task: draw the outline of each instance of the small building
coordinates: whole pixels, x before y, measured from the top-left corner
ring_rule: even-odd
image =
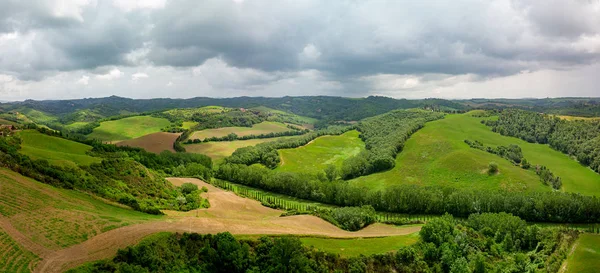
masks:
[[[13,133],[16,129],[17,128],[13,125],[0,125],[0,136],[8,136]]]

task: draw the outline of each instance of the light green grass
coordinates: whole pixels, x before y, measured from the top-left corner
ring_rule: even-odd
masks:
[[[96,139],[104,141],[116,141],[137,138],[149,134],[162,131],[161,129],[170,125],[170,123],[167,119],[148,116],[135,116],[117,120],[102,122],[100,126],[94,129],[92,133],[87,136],[91,139]]]
[[[282,132],[291,131],[285,124],[277,122],[260,122],[262,123],[255,124],[251,127],[227,127],[212,129],[208,129],[194,132],[189,138],[192,139],[198,139],[202,140],[206,138],[215,137],[222,137],[226,136],[231,133],[234,133],[239,136],[254,135]]]
[[[358,137],[360,133],[355,130],[337,136],[322,136],[317,138],[308,144],[297,148],[289,149],[283,149],[279,150],[281,160],[281,164],[274,170],[281,171],[304,172],[317,172],[325,169],[327,165],[333,165],[339,168],[344,160],[350,157],[358,154],[365,149],[365,143]]]
[[[586,117],[572,116],[562,115],[558,115],[556,116],[562,119],[571,121],[576,120],[589,120],[587,121],[596,120],[600,120],[600,117]]]
[[[78,121],[70,124],[66,125],[67,128],[73,130],[81,128],[90,123],[88,122]]]
[[[270,108],[263,106],[258,106],[260,107],[255,107],[250,109],[259,111],[263,113],[267,113],[272,114],[273,118],[278,118],[278,117],[292,120],[296,123],[309,124],[315,124],[318,120],[314,118],[302,116],[287,112]]]
[[[194,108],[187,108],[173,109],[165,111],[163,113],[176,118],[183,120],[191,120],[195,114],[213,114],[218,113],[227,112],[232,110],[232,108],[228,108],[219,106],[204,106],[206,107]]]
[[[574,251],[569,254],[566,261],[566,273],[596,273],[600,268],[600,235],[585,234],[581,234],[576,243]]]
[[[231,155],[233,152],[239,148],[251,146],[254,146],[261,143],[274,141],[282,139],[293,138],[293,136],[289,137],[282,137],[259,139],[242,140],[234,141],[230,141],[210,142],[195,144],[188,144],[184,145],[187,152],[192,153],[197,153],[206,155],[210,157],[214,160],[219,160]]]
[[[524,157],[534,165],[539,164],[547,166],[552,172],[562,178],[564,190],[589,195],[600,195],[600,176],[567,156],[545,145],[528,143],[516,138],[503,136],[493,132],[486,126],[480,123],[482,118],[472,117],[468,114],[448,115],[443,119],[427,123],[425,127],[417,132],[407,141],[403,151],[397,156],[395,169],[355,179],[350,182],[362,185],[375,189],[379,189],[396,184],[411,184],[437,186],[441,185],[479,189],[491,189],[500,188],[523,191],[550,191],[550,187],[542,184],[534,172],[514,166],[508,161],[497,156],[483,151],[471,148],[464,143],[464,139],[478,140],[489,146],[516,144],[522,148]],[[500,174],[492,176],[487,175],[485,171],[491,161],[498,162]]]
[[[198,124],[197,122],[189,121],[184,121],[182,124],[182,128],[186,129],[190,129]]]
[[[0,118],[0,125],[17,125],[17,123],[12,121]]]
[[[419,238],[418,233],[408,234],[410,235],[399,236],[395,236],[376,238],[363,238],[343,239],[323,238],[305,237],[300,239],[304,245],[311,246],[319,250],[340,255],[346,257],[355,257],[361,255],[367,255],[380,254],[397,251],[400,247],[412,245],[417,242]]]
[[[14,172],[0,168],[0,183],[2,187],[0,194],[0,214],[8,218],[11,224],[25,236],[37,243],[50,249],[59,249],[82,242],[100,233],[123,226],[163,218],[159,216],[150,215],[109,204],[101,200],[73,190],[58,189],[22,176]]]
[[[20,152],[34,159],[43,159],[47,160],[52,164],[64,166],[67,165],[88,165],[92,163],[97,163],[101,161],[101,159],[85,154],[93,148],[87,145],[53,136],[46,135],[34,130],[26,130],[18,133],[22,140]]]

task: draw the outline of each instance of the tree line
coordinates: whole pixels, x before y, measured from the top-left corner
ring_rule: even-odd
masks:
[[[189,144],[195,144],[208,142],[231,141],[239,140],[260,139],[271,138],[287,136],[293,136],[302,135],[311,131],[307,129],[302,130],[294,130],[279,132],[273,132],[262,134],[255,135],[255,134],[240,136],[234,133],[231,133],[225,136],[221,137],[212,137],[206,138],[202,140],[198,139],[189,139],[184,143]]]
[[[227,232],[214,235],[185,234],[163,234],[149,238],[136,245],[119,250],[114,258],[85,265],[70,271],[70,273],[131,272],[263,272],[267,273],[340,272],[362,273],[371,272],[444,272],[460,273],[507,272],[557,272],[578,235],[577,231],[539,227],[535,225],[527,225],[523,220],[509,214],[476,214],[463,221],[447,215],[430,221],[422,227],[417,244],[401,247],[394,252],[348,258],[315,249],[305,245],[296,237],[285,236],[279,237],[262,237],[257,240],[238,239]]]
[[[406,140],[415,132],[424,126],[426,122],[438,119],[443,118],[443,113],[419,111],[395,110],[387,113],[360,121],[357,126],[357,130],[361,133],[360,137],[365,143],[366,150],[355,156],[344,160],[340,172],[341,177],[346,180],[365,175],[391,169],[395,166],[395,160],[396,156],[402,149]]]
[[[561,119],[557,117],[538,113],[521,110],[510,109],[502,111],[497,121],[484,121],[485,124],[491,127],[493,131],[504,135],[517,137],[529,142],[534,143],[548,144],[554,149],[577,158],[578,161],[597,172],[600,172],[600,120],[591,121],[589,120],[580,120],[570,121]]]
[[[466,188],[416,186],[412,185],[398,185],[375,191],[343,181],[334,181],[330,182],[323,176],[312,174],[284,172],[274,172],[266,168],[255,165],[249,166],[242,164],[222,164],[214,176],[224,180],[291,196],[333,205],[359,207],[365,205],[370,205],[378,211],[414,214],[435,214],[440,215],[446,213],[461,217],[466,217],[472,213],[495,212],[504,212],[511,213],[528,221],[572,223],[581,223],[600,222],[600,199],[594,196],[586,196],[574,193],[554,192],[521,192],[501,190],[477,190]]]

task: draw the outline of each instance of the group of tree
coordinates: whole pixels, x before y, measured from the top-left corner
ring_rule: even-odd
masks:
[[[529,221],[575,223],[600,222],[600,199],[594,196],[586,196],[572,193],[556,192],[531,192],[509,191],[501,189],[493,190],[478,190],[467,188],[416,186],[400,184],[380,190],[372,190],[340,180],[329,182],[324,175],[284,172],[274,172],[268,169],[257,165],[247,166],[243,164],[222,164],[215,175],[220,179],[313,201],[340,206],[350,206],[359,207],[365,205],[370,205],[378,211],[414,214],[439,214],[449,213],[455,216],[466,217],[472,213],[493,212],[504,212],[511,213]]]
[[[508,160],[516,166],[520,166],[524,169],[531,169],[531,163],[524,158],[520,146],[511,143],[509,146],[496,146],[498,147],[485,146],[482,142],[475,140],[474,141],[466,139],[464,142],[472,148],[482,150],[499,156]],[[562,179],[559,177],[554,175],[546,166],[540,165],[535,165],[534,170],[544,185],[550,185],[553,189],[558,190],[562,187]],[[490,173],[496,174],[497,170],[497,164],[495,165],[495,169],[494,171],[490,162]]]
[[[340,172],[342,179],[350,179],[361,176],[390,169],[395,166],[395,160],[396,156],[402,149],[406,140],[415,132],[424,126],[426,122],[438,119],[443,118],[443,113],[426,111],[402,110],[396,110],[360,121],[357,126],[357,130],[361,133],[360,137],[365,143],[366,151],[348,159],[343,162]]]
[[[255,135],[255,134],[240,136],[234,133],[231,133],[225,136],[221,137],[212,137],[206,138],[202,140],[198,139],[189,139],[184,143],[189,144],[196,144],[206,142],[231,141],[239,140],[260,139],[273,138],[277,137],[302,135],[311,131],[307,129],[302,130],[294,130],[279,132],[273,132],[262,134]]]
[[[348,258],[322,251],[303,245],[297,237],[262,237],[257,240],[239,240],[229,233],[221,233],[214,235],[186,234],[163,234],[146,239],[139,244],[119,250],[115,258],[85,265],[68,272],[75,273],[132,272],[264,272],[298,273],[311,272],[349,272],[354,273],[377,272],[450,272],[455,273],[472,272],[476,273],[491,272],[557,272],[578,235],[577,231],[562,230],[529,225],[517,217],[507,214],[476,214],[465,220],[459,220],[447,215],[433,220],[424,225],[419,234],[419,240],[415,245],[404,246],[393,252]]]
[[[86,141],[92,148],[91,155],[102,158],[101,162],[88,165],[68,165],[62,166],[50,164],[47,160],[40,159],[34,160],[19,152],[21,144],[19,135],[9,137],[0,137],[0,166],[8,168],[40,182],[62,188],[73,189],[91,193],[129,206],[136,210],[154,214],[161,214],[160,209],[187,210],[198,208],[202,203],[198,192],[191,194],[196,202],[188,202],[182,203],[176,199],[183,195],[177,188],[164,179],[164,175],[175,176],[190,176],[209,180],[212,176],[212,160],[204,155],[184,154],[177,154],[168,152],[157,155],[138,148],[120,147],[95,141]],[[60,138],[62,133],[44,128],[38,128],[40,132],[55,136]]]
[[[490,121],[484,122],[491,127],[493,131],[504,135],[517,137],[533,143],[549,144],[552,148],[574,157],[580,162],[597,172],[600,172],[600,120],[580,120],[570,121],[561,119],[557,117],[528,111],[510,109],[502,112],[497,121]]]

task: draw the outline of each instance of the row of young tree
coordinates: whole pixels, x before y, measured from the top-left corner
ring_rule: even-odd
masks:
[[[302,135],[306,133],[310,132],[310,130],[306,129],[304,130],[294,130],[279,132],[273,132],[262,134],[255,135],[255,134],[240,136],[234,133],[231,133],[225,136],[221,137],[211,137],[203,139],[204,140],[198,139],[189,139],[184,143],[189,144],[196,144],[204,142],[232,141],[238,140],[261,139],[280,137],[287,136],[293,136]]]
[[[307,144],[318,137],[325,135],[340,135],[350,130],[354,129],[354,126],[330,126],[329,128],[313,131],[298,137],[263,143],[253,146],[245,147],[237,149],[233,154],[224,160],[225,164],[239,164],[250,165],[258,163],[262,164],[267,167],[272,169],[277,167],[280,162],[279,154],[276,150],[281,149],[296,148]]]
[[[241,240],[226,232],[214,235],[186,234],[165,234],[147,239],[138,245],[119,250],[113,259],[88,264],[68,272],[74,273],[95,272],[223,272],[231,273],[242,272],[288,273],[321,272],[349,272],[354,273],[377,272],[450,272],[454,273],[513,272],[557,272],[573,243],[578,237],[578,231],[561,230],[528,225],[517,217],[507,214],[474,214],[466,220],[459,220],[447,215],[433,220],[424,225],[419,234],[419,241],[413,245],[400,247],[396,252],[348,258],[325,252],[303,245],[297,237],[262,237],[257,240]]]
[[[535,142],[543,144],[549,144],[552,148],[574,157],[580,162],[597,172],[600,172],[600,120],[578,120],[574,121],[564,120],[554,116],[546,115],[527,111],[510,109],[502,112],[497,121],[485,121],[484,123],[492,127],[492,130],[503,135],[518,137],[529,142]]]
[[[375,191],[343,181],[336,181],[328,182],[324,176],[303,173],[275,172],[257,165],[247,166],[243,164],[225,164],[220,166],[215,176],[221,179],[274,192],[309,200],[340,206],[356,206],[370,205],[378,211],[414,214],[440,214],[449,213],[455,216],[466,217],[472,213],[493,212],[506,212],[511,213],[529,221],[548,222],[579,223],[600,222],[600,199],[593,196],[584,196],[579,194],[558,192],[518,192],[502,190],[475,190],[467,188],[435,187],[407,185],[399,185]]]
[[[424,126],[426,122],[438,119],[443,118],[444,113],[421,111],[399,110],[396,110],[360,121],[357,126],[357,130],[361,133],[360,137],[365,143],[366,151],[348,159],[343,162],[340,172],[341,177],[346,180],[365,175],[391,169],[395,166],[395,160],[396,156],[402,149],[406,140],[415,132]]]
[[[494,147],[488,146],[484,146],[482,142],[476,140],[472,141],[467,139],[464,142],[473,148],[489,152],[490,153],[495,154],[510,161],[515,165],[525,169],[531,169],[532,167],[530,162],[524,158],[520,146],[511,143],[509,146],[501,146]],[[541,182],[545,185],[550,185],[553,189],[558,190],[562,187],[562,179],[559,177],[554,175],[546,166],[540,165],[536,165],[532,168],[540,178]]]

